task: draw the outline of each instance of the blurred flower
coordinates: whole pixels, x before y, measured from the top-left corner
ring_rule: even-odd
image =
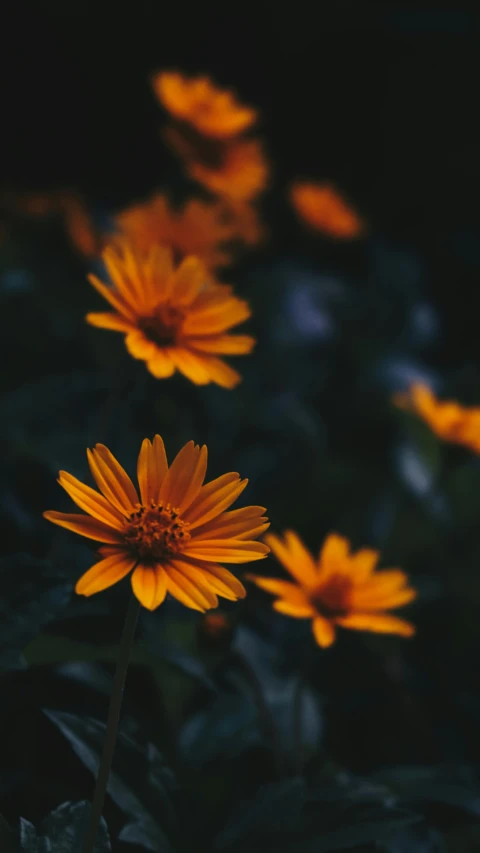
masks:
[[[218,162],[211,164],[193,158],[187,161],[187,172],[191,177],[215,195],[226,198],[234,202],[248,202],[260,194],[266,187],[268,180],[268,165],[259,140],[241,140],[228,144],[222,148]]]
[[[439,401],[428,386],[420,383],[412,385],[407,393],[399,393],[393,397],[394,403],[401,408],[412,411],[428,424],[431,430],[444,440],[463,445],[480,454],[480,407],[465,408],[455,401]]]
[[[6,197],[7,209],[14,214],[41,219],[51,216],[60,216],[63,221],[65,231],[73,247],[82,255],[86,257],[92,257],[97,254],[101,248],[102,240],[95,226],[85,201],[78,193],[72,190],[60,190],[42,193],[13,194]]]
[[[231,91],[220,89],[213,84],[208,77],[199,77],[189,78],[180,73],[163,71],[153,77],[153,89],[158,98],[167,111],[176,119],[190,125],[201,134],[218,139],[230,138],[246,130],[257,120],[257,113],[254,109],[241,105]]]
[[[297,618],[309,618],[313,620],[313,633],[318,644],[322,647],[328,647],[334,642],[337,626],[358,630],[396,634],[407,637],[413,636],[415,628],[410,624],[386,611],[405,605],[416,597],[415,589],[409,587],[406,574],[398,568],[375,572],[379,556],[378,552],[370,549],[361,549],[354,554],[350,553],[348,540],[336,534],[330,534],[325,541],[318,558],[314,558],[294,532],[286,531],[284,541],[275,535],[264,537],[272,551],[293,578],[294,582],[253,575],[248,576],[256,585],[277,597],[273,607],[281,613]]]
[[[290,195],[292,203],[297,214],[308,226],[331,237],[339,239],[351,239],[362,235],[365,229],[365,225],[354,210],[350,208],[333,187],[327,184],[296,182],[290,187]]]
[[[86,321],[95,326],[125,333],[125,343],[130,354],[135,358],[146,361],[149,371],[157,378],[168,378],[177,370],[197,385],[203,385],[214,382],[226,388],[234,388],[242,378],[217,355],[236,355],[250,353],[256,341],[250,336],[228,334],[229,330],[249,317],[251,312],[247,303],[234,296],[231,287],[211,282],[203,263],[194,256],[186,257],[175,270],[172,260],[172,252],[168,247],[155,246],[146,257],[132,248],[127,241],[121,241],[115,245],[107,248],[102,256],[114,287],[109,287],[92,274],[88,279],[102,296],[116,309],[115,313],[89,313]]]
[[[223,245],[234,238],[234,228],[232,222],[228,222],[224,209],[218,202],[209,203],[196,199],[189,200],[182,209],[173,209],[165,195],[159,193],[143,203],[132,206],[117,216],[117,222],[121,230],[138,250],[147,252],[158,243],[171,247],[178,262],[188,255],[194,255],[201,259],[210,270],[231,263],[231,253]]]
[[[242,563],[264,558],[270,549],[264,544],[254,541],[268,526],[263,507],[253,506],[225,512],[243,491],[248,481],[240,479],[238,473],[227,473],[204,485],[207,463],[207,448],[197,446],[191,441],[182,448],[169,467],[162,438],[156,435],[152,443],[145,438],[139,454],[137,469],[140,497],[129,476],[108,449],[102,443],[87,451],[91,473],[100,492],[94,490],[66,472],[60,471],[59,482],[75,503],[89,515],[50,511],[43,513],[46,519],[88,538],[104,543],[99,549],[102,559],[84,574],[76,584],[76,593],[89,596],[108,588],[133,571],[131,578],[133,592],[144,607],[153,610],[161,604],[168,592],[186,606],[203,612],[218,605],[218,595],[233,600],[245,597],[245,590],[237,578],[217,563]]]

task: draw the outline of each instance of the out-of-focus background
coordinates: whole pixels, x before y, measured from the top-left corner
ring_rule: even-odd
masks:
[[[54,478],[60,468],[85,477],[85,448],[103,440],[131,471],[142,439],[160,431],[172,455],[189,438],[209,444],[211,476],[233,469],[250,478],[247,502],[267,505],[273,530],[296,529],[314,551],[332,529],[383,552],[382,565],[403,567],[420,594],[409,615],[419,628],[414,641],[349,633],[330,650],[318,653],[302,718],[311,782],[329,816],[316,835],[307,821],[282,838],[286,849],[307,850],[480,851],[480,675],[480,462],[471,451],[445,444],[392,405],[392,396],[418,380],[467,405],[480,404],[480,143],[478,127],[479,11],[465,3],[333,3],[242,6],[140,2],[121,9],[114,3],[15,2],[3,16],[1,45],[0,222],[0,522],[3,559],[0,577],[0,660],[2,683],[0,751],[0,811],[13,827],[21,814],[37,826],[60,802],[91,797],[89,750],[99,749],[84,716],[104,719],[113,660],[127,594],[116,588],[87,603],[70,597],[71,584],[91,562],[91,550],[72,536],[47,527],[42,510],[67,507]],[[121,337],[85,325],[84,314],[101,306],[85,275],[98,266],[95,244],[81,226],[85,209],[99,233],[110,229],[115,214],[157,191],[188,194],[191,187],[160,136],[165,117],[150,86],[152,72],[170,68],[208,75],[260,110],[259,130],[271,164],[271,182],[259,205],[270,239],[242,256],[224,275],[253,306],[249,328],[259,340],[253,356],[236,360],[245,380],[236,391],[194,387],[181,377],[157,382],[126,354]],[[219,815],[273,780],[272,755],[241,683],[211,685],[229,642],[255,662],[289,753],[295,750],[288,725],[295,679],[311,641],[308,626],[271,612],[270,599],[253,589],[241,609],[223,608],[234,634],[219,638],[173,602],[144,621],[126,702],[126,736],[152,741],[172,764],[170,727],[191,770],[187,789],[191,812],[204,817],[202,849],[236,850],[246,836],[221,833]],[[292,211],[287,188],[298,179],[332,183],[368,225],[362,238],[344,242],[306,228]],[[420,822],[381,834],[389,797],[399,812],[420,815]],[[114,849],[171,850],[145,831],[114,842]],[[106,814],[113,839],[120,833],[129,809],[117,791]],[[349,809],[367,801],[375,816],[360,817],[340,848],[334,834],[349,826]],[[255,823],[247,843],[269,846],[269,832]],[[139,770],[125,746],[125,779]],[[286,803],[296,803],[298,791],[285,787]],[[329,828],[334,799],[339,823]],[[148,814],[158,805],[147,790]]]

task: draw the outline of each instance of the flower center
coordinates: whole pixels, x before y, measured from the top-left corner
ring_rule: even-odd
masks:
[[[154,343],[162,347],[174,344],[177,338],[178,331],[184,318],[184,313],[178,308],[166,303],[157,308],[154,315],[140,319],[139,325],[146,337]]]
[[[349,577],[342,575],[334,575],[325,582],[325,584],[315,590],[310,596],[312,604],[320,615],[330,619],[340,618],[346,615],[349,611],[349,600],[352,587],[352,582]]]
[[[178,510],[169,503],[155,503],[153,500],[149,506],[140,505],[130,516],[124,532],[125,541],[134,555],[142,560],[154,562],[165,559],[181,551],[183,544],[191,538],[187,528],[189,524],[179,517]]]

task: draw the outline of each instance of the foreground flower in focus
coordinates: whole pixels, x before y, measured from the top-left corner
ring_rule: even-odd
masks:
[[[297,214],[310,227],[338,239],[351,239],[360,236],[364,231],[364,225],[362,221],[340,196],[336,190],[329,185],[297,182],[292,185],[290,192],[291,200]]]
[[[407,637],[414,635],[414,628],[410,623],[390,614],[389,610],[403,606],[416,598],[416,591],[408,585],[408,579],[403,571],[395,569],[375,571],[379,556],[378,552],[370,549],[363,549],[351,554],[348,540],[335,534],[329,534],[316,560],[293,531],[286,531],[284,541],[274,535],[264,537],[272,551],[293,578],[294,582],[253,575],[248,576],[256,585],[278,597],[272,606],[279,612],[292,617],[312,619],[313,632],[317,642],[322,647],[327,647],[334,643],[337,626],[352,629],[395,634]]]
[[[248,480],[240,480],[238,473],[227,473],[204,485],[207,463],[207,449],[190,442],[183,447],[169,467],[162,439],[157,434],[152,443],[145,438],[140,451],[137,469],[139,495],[128,475],[108,449],[100,444],[87,454],[91,472],[99,493],[66,472],[60,471],[59,482],[76,504],[89,514],[70,514],[52,511],[45,512],[44,517],[56,524],[88,538],[104,543],[99,551],[103,558],[82,576],[76,586],[76,593],[88,596],[110,587],[130,573],[133,592],[142,605],[152,611],[161,604],[168,592],[186,606],[203,612],[218,605],[218,595],[234,601],[245,596],[244,588],[234,575],[218,564],[247,562],[264,558],[269,550],[267,546],[254,540],[269,526],[262,507],[252,506],[225,512],[244,490]]]
[[[218,88],[206,77],[189,78],[179,73],[163,71],[156,75],[153,80],[153,89],[165,109],[177,120],[189,124],[198,132],[208,137],[219,139],[226,139],[243,132],[255,122],[257,117],[256,110],[239,104],[232,92]]]
[[[218,202],[204,202],[198,199],[192,199],[180,210],[172,208],[165,195],[159,194],[145,202],[131,207],[117,216],[117,222],[122,232],[139,251],[149,252],[155,245],[162,244],[171,247],[178,262],[186,256],[194,255],[202,260],[208,269],[215,269],[231,262],[231,254],[224,245],[235,237],[235,230],[231,222],[228,222],[224,210]]]
[[[407,393],[397,394],[394,398],[395,404],[416,414],[427,423],[431,430],[444,440],[463,445],[480,454],[480,407],[465,408],[454,401],[439,401],[428,386],[419,383],[413,385]]]
[[[89,313],[86,321],[97,327],[123,332],[127,349],[133,357],[145,361],[150,372],[157,378],[166,378],[178,370],[195,384],[204,385],[212,382],[229,389],[235,387],[241,379],[240,375],[217,355],[236,355],[250,353],[256,341],[250,336],[228,334],[230,329],[248,318],[251,312],[247,303],[234,296],[230,287],[212,282],[202,262],[194,256],[186,257],[178,267],[174,268],[171,249],[164,247],[154,247],[147,256],[133,249],[125,240],[106,249],[102,256],[114,287],[108,287],[92,274],[88,279],[98,291],[115,309],[115,313]]]

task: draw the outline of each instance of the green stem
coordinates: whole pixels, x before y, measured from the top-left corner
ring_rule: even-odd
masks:
[[[89,822],[84,847],[84,853],[93,853],[96,839],[101,818],[116,741],[121,707],[127,672],[135,635],[135,631],[140,608],[140,604],[132,594],[127,612],[119,650],[113,688],[110,700],[105,740],[99,766]]]

